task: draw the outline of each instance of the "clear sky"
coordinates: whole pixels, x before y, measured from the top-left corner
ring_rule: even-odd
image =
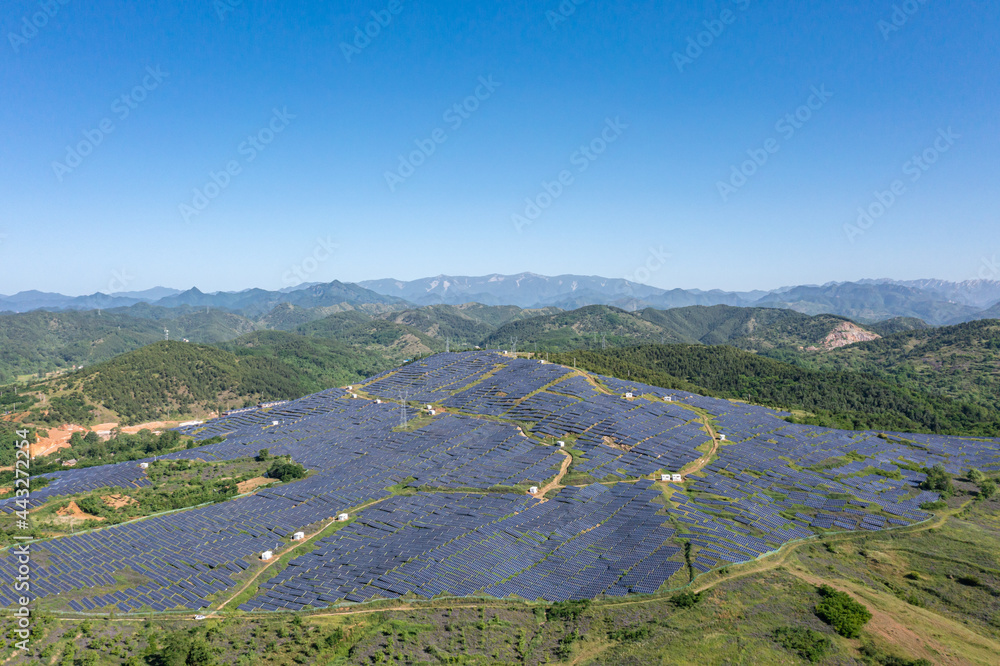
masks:
[[[310,281],[522,272],[634,276],[655,255],[671,255],[646,281],[658,287],[750,289],[871,277],[972,279],[1000,247],[1000,2],[977,0],[880,0],[846,3],[737,0],[707,2],[367,0],[363,1],[157,0],[130,3],[71,0],[12,0],[0,10],[0,248],[0,294],[35,288],[72,294],[143,289],[160,285],[209,291],[288,287],[296,269]]]

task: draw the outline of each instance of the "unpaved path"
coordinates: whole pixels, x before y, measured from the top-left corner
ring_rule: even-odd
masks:
[[[709,452],[695,461],[685,466],[681,472],[682,476],[685,478],[702,470],[705,466],[709,464],[718,451],[720,444],[718,436],[711,424],[709,418],[705,416],[700,417],[703,425],[712,439],[712,446]]]
[[[564,457],[560,470],[556,477],[548,484],[544,487],[540,488],[533,496],[546,502],[545,496],[549,491],[562,488],[561,482],[573,460],[572,455],[561,448],[560,451]]]

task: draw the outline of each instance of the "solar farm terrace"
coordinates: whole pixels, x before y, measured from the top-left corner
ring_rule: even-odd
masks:
[[[440,354],[390,371],[347,389],[332,389],[284,404],[245,411],[183,430],[200,441],[224,434],[225,441],[171,454],[167,458],[225,460],[251,456],[265,447],[274,455],[287,455],[311,471],[306,478],[226,501],[33,544],[32,592],[45,608],[74,613],[141,613],[220,608],[249,588],[237,608],[246,611],[302,610],[381,599],[480,596],[552,601],[647,594],[684,587],[692,575],[757,558],[793,541],[829,531],[884,530],[929,519],[920,506],[939,497],[918,488],[925,475],[912,470],[941,463],[951,472],[1000,467],[1000,441],[892,433],[853,432],[790,424],[772,410],[586,374],[561,366],[489,352]],[[98,488],[149,483],[138,462],[51,474],[52,484],[34,495],[35,504]],[[0,558],[4,581],[16,580],[16,560],[8,550]],[[11,607],[20,593],[0,586],[0,603]],[[409,425],[401,428],[402,400],[408,401]],[[4,500],[0,509],[11,513],[13,500]]]

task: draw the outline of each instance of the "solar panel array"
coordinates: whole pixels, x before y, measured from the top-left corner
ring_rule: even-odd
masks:
[[[489,595],[558,600],[654,592],[686,565],[681,547],[689,542],[696,572],[748,560],[821,530],[878,530],[926,519],[920,505],[938,496],[917,489],[924,476],[907,468],[941,463],[951,471],[1000,468],[1000,441],[892,433],[849,432],[787,423],[773,410],[598,376],[585,376],[560,366],[483,352],[439,355],[379,375],[353,389],[384,400],[381,404],[336,388],[290,402],[247,410],[181,430],[201,441],[224,434],[225,441],[159,457],[224,461],[255,455],[261,449],[291,457],[312,471],[307,478],[229,501],[34,544],[34,589],[40,597],[71,597],[67,607],[75,611],[204,608],[233,588],[264,550],[285,551],[292,532],[317,528],[342,512],[361,509],[358,519],[325,539],[262,585],[243,610],[299,609],[406,595]],[[51,473],[52,485],[33,494],[33,507],[60,496],[107,487],[147,484],[145,472],[136,462]],[[541,485],[556,474],[564,456],[543,438],[574,437],[574,471],[626,483],[562,488],[551,501],[486,490],[525,484]],[[701,457],[710,439],[700,417],[705,412],[726,439],[713,460],[683,486],[667,490],[640,476],[677,471]],[[399,430],[399,406],[391,402],[403,392],[412,400],[446,408],[418,429]],[[16,560],[0,554],[0,581],[14,581]],[[426,492],[396,497],[389,490],[405,480]],[[13,605],[16,595],[8,583],[0,588],[0,605]]]
[[[263,585],[259,595],[239,607],[245,611],[320,608],[343,601],[356,602],[414,594],[421,596],[486,594],[499,597],[543,598],[551,601],[590,598],[602,594],[622,596],[631,592],[652,592],[684,565],[678,560],[679,548],[665,544],[673,532],[650,501],[659,494],[646,483],[563,489],[553,501],[544,502],[513,495],[496,496],[428,494],[389,500],[366,512],[364,518],[318,543],[315,551],[291,561],[286,570]]]

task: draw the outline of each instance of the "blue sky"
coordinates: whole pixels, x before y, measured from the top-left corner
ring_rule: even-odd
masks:
[[[1000,2],[882,1],[809,7],[793,2],[520,2],[262,2],[254,0],[131,3],[15,0],[0,13],[0,245],[4,258],[0,294],[35,288],[74,294],[168,286],[214,290],[285,287],[296,270],[310,281],[522,272],[634,276],[655,252],[671,257],[645,280],[652,286],[740,290],[871,277],[973,279],[1000,250],[1000,161]]]

